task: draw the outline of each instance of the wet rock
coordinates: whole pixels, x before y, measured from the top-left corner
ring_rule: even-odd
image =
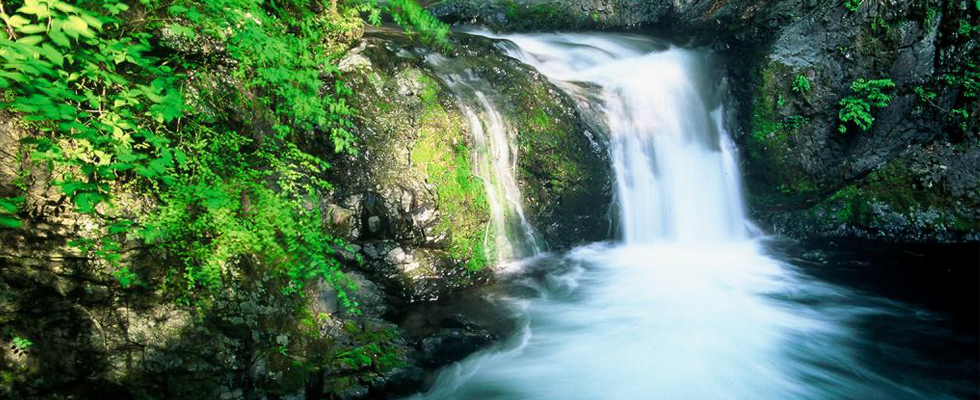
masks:
[[[442,329],[423,339],[420,344],[420,357],[424,365],[431,367],[445,365],[460,360],[493,342],[495,338],[489,331],[470,322],[460,315],[454,317],[441,322]]]

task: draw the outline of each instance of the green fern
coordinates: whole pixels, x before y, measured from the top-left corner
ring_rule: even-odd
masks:
[[[866,80],[862,78],[855,81],[850,85],[852,94],[841,99],[840,104],[841,108],[838,114],[841,123],[838,128],[840,133],[848,133],[847,123],[853,124],[859,127],[862,131],[866,131],[872,127],[874,119],[872,115],[872,108],[885,108],[893,97],[884,91],[895,87],[894,82],[890,79]]]
[[[806,76],[802,74],[795,76],[792,87],[792,90],[801,94],[805,94],[810,91],[811,88],[810,83]]]
[[[866,0],[844,0],[843,4],[845,8],[851,12],[857,12],[859,8],[864,2]]]

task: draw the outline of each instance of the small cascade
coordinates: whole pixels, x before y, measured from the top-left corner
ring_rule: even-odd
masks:
[[[439,55],[429,55],[427,60],[441,76],[456,95],[463,113],[467,119],[474,143],[476,173],[484,183],[492,221],[494,246],[487,246],[497,253],[490,255],[500,262],[512,261],[535,255],[541,251],[541,247],[532,227],[525,216],[523,208],[523,197],[517,183],[516,174],[518,151],[512,140],[512,129],[487,94],[491,86],[468,70]]]

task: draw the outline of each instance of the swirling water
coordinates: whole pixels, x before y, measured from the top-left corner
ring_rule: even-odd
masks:
[[[865,327],[872,321],[920,329],[919,340],[947,340],[950,336],[933,322],[939,316],[860,291],[821,281],[768,254],[764,240],[749,233],[743,210],[735,151],[724,129],[719,80],[712,77],[712,60],[703,53],[669,46],[638,36],[606,34],[534,34],[506,36],[503,46],[513,56],[534,67],[582,101],[599,101],[600,122],[608,128],[616,178],[622,241],[583,246],[564,254],[551,254],[528,261],[524,270],[506,279],[534,294],[508,298],[522,327],[506,341],[440,371],[428,392],[414,396],[418,399],[948,399],[977,397],[975,355],[967,355],[952,377],[931,373],[936,362],[918,350],[870,338]]]

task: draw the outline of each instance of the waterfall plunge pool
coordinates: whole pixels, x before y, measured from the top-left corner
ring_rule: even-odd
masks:
[[[940,266],[923,275],[915,261],[940,260],[939,253],[916,258],[918,253],[874,247],[857,249],[832,243],[800,245],[751,233],[744,212],[736,151],[724,127],[720,86],[708,54],[669,46],[641,36],[617,34],[534,34],[499,36],[484,32],[473,33],[508,40],[501,45],[511,56],[535,68],[580,102],[593,102],[595,124],[605,127],[611,144],[621,242],[586,245],[562,254],[539,254],[503,270],[498,291],[489,292],[487,303],[511,315],[509,332],[501,342],[437,372],[429,389],[411,399],[564,399],[966,399],[979,397],[978,382],[977,273],[975,245],[951,250],[963,257],[947,278]],[[955,293],[956,301],[942,301],[943,293]]]

